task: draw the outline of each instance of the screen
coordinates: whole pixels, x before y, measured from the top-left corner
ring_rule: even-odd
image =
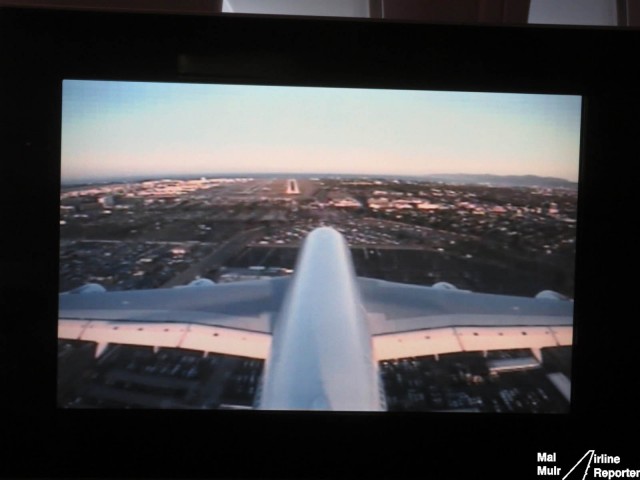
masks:
[[[574,281],[582,106],[581,96],[548,94],[64,80],[62,100],[58,361],[58,406],[64,408],[166,408],[561,413],[570,412]]]

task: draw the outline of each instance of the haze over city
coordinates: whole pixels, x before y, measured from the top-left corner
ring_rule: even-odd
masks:
[[[63,88],[62,151],[61,182],[66,183],[88,179],[109,179],[142,175],[154,176],[224,174],[312,173],[355,174],[389,176],[463,173],[509,175],[536,175],[578,181],[581,100],[580,96],[384,90],[230,85],[174,84],[64,80]]]

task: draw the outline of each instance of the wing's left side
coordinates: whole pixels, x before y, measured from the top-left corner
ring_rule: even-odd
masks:
[[[58,406],[70,407],[224,408],[226,404],[244,408],[251,406],[264,363],[270,352],[273,325],[289,281],[288,277],[272,279],[205,286],[133,291],[68,294],[59,294],[58,345]]]

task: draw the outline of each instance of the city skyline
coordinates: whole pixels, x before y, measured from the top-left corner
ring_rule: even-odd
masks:
[[[301,174],[325,173],[340,175],[421,176],[443,174],[535,175],[577,181],[579,160],[581,96],[514,94],[231,85],[171,84],[64,80],[63,99],[61,182],[148,176]]]

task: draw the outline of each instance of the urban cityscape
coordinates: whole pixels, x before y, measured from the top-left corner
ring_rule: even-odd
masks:
[[[178,287],[203,279],[218,284],[292,275],[299,247],[308,233],[320,226],[332,226],[348,240],[357,276],[428,286],[443,282],[472,292],[531,297],[548,289],[570,300],[573,296],[577,205],[577,184],[542,177],[484,178],[446,178],[303,174],[178,177],[62,186],[60,202],[60,293],[97,283],[108,292]],[[58,405],[67,408],[252,408],[264,365],[264,360],[197,351],[112,343],[98,355],[95,343],[59,338]],[[496,350],[386,359],[378,362],[388,409],[394,411],[440,411],[560,413],[570,411],[566,385],[571,379],[571,346],[547,347],[537,354],[529,349]]]

